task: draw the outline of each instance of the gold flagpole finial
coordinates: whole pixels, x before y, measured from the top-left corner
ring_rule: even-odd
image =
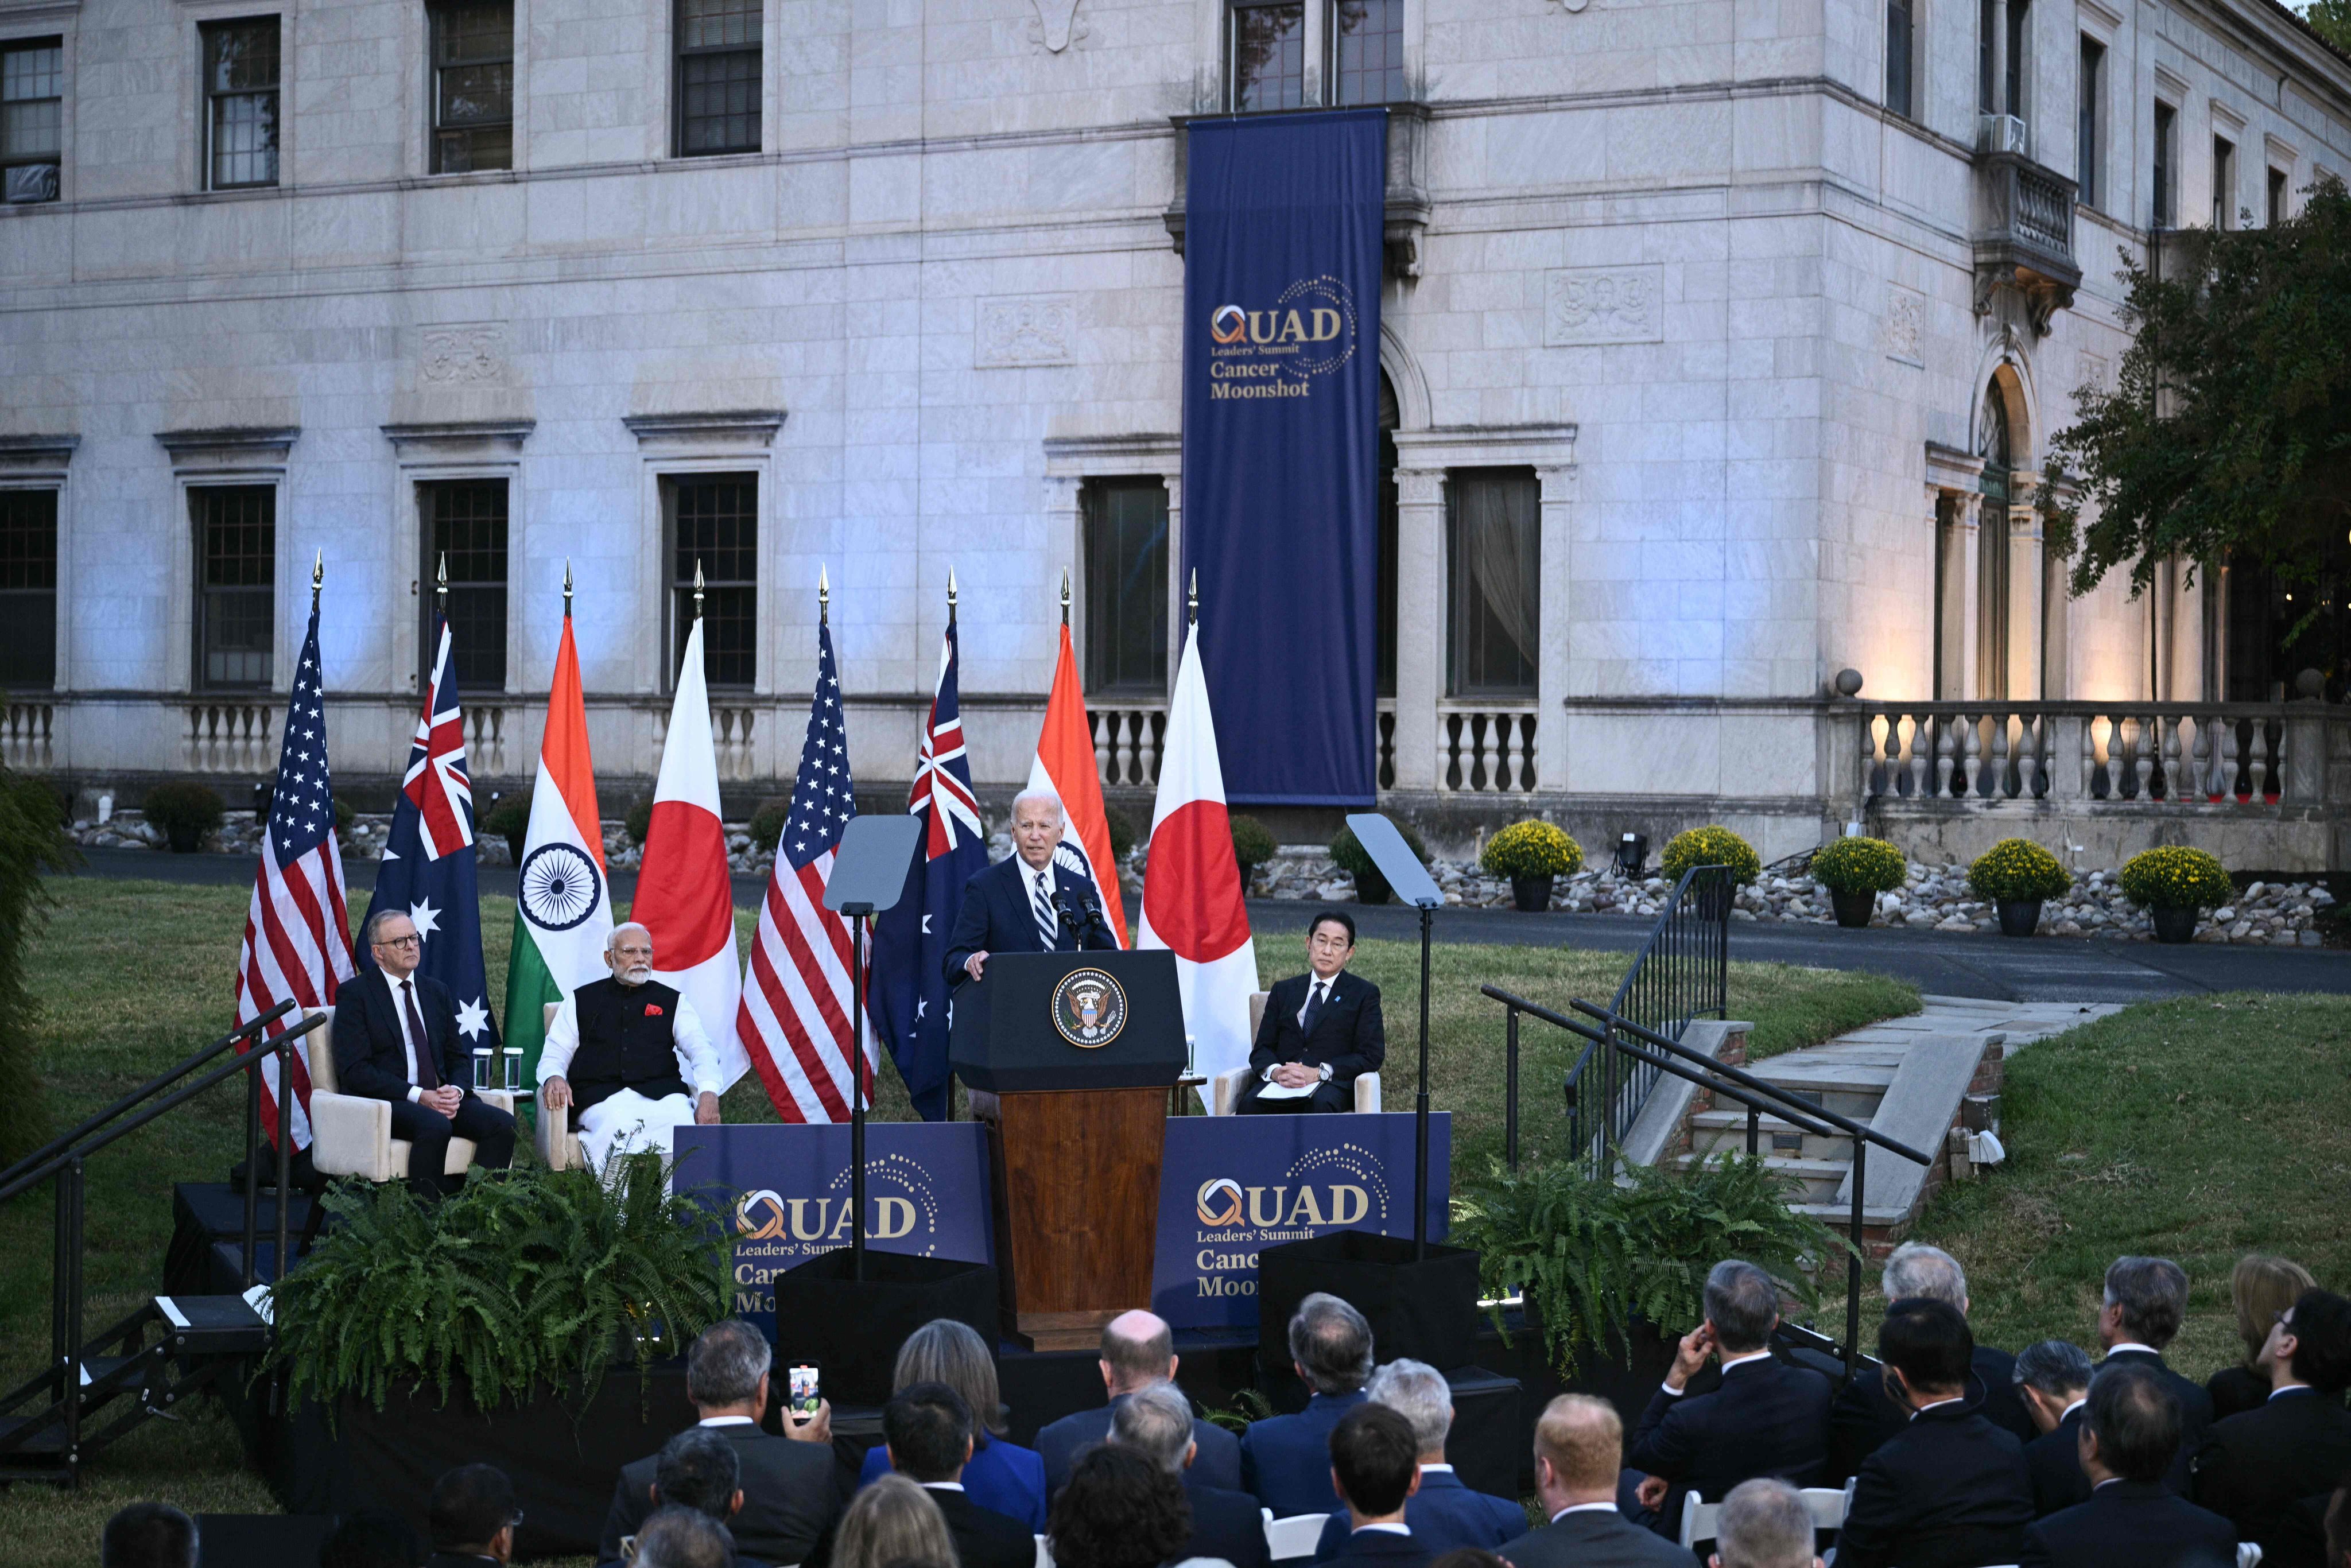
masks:
[[[1188,623],[1196,627],[1199,601],[1196,566],[1190,572],[1187,600]]]
[[[448,589],[448,578],[445,551],[441,553],[438,559],[436,591],[436,610],[445,621]]]
[[[567,556],[562,591],[564,605],[563,612],[565,620],[569,621],[572,614],[572,601],[574,591],[573,573],[570,559]]]
[[[820,603],[820,624],[823,625],[829,623],[829,576],[825,568],[820,564],[819,594]]]
[[[1069,570],[1064,566],[1061,575],[1060,600],[1061,624],[1066,629],[1070,622],[1071,598]]]
[[[312,581],[312,611],[317,612],[323,580],[323,552],[320,549],[314,557],[314,569]]]
[[[705,579],[701,559],[697,556],[695,563],[695,572],[694,589],[695,617],[697,622],[702,618],[705,596]]]

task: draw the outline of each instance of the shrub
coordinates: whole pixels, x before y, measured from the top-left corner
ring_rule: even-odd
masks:
[[[1548,822],[1530,819],[1507,826],[1489,838],[1479,853],[1479,864],[1489,874],[1511,879],[1570,875],[1581,869],[1585,859],[1581,846],[1572,835]]]
[[[1393,892],[1351,829],[1343,825],[1331,842],[1330,852],[1334,862],[1355,879],[1359,899],[1367,903],[1384,903]],[[1396,823],[1405,845],[1425,866],[1431,858],[1422,840],[1409,824]]]
[[[2220,861],[2207,852],[2180,845],[2153,848],[2132,857],[2121,869],[2118,881],[2126,896],[2141,906],[2211,907],[2225,904],[2234,896],[2234,889]]]
[[[146,792],[141,807],[147,821],[169,836],[176,828],[184,832],[193,832],[198,841],[220,828],[225,810],[222,797],[208,786],[191,780],[172,780],[156,785]]]
[[[42,873],[65,871],[81,860],[68,834],[57,798],[42,783],[0,767],[0,1082],[8,1087],[0,1096],[0,1166],[16,1160],[40,1145],[49,1130],[46,1099],[37,1070],[32,1025],[39,1004],[24,985],[25,948],[42,920],[50,899],[41,883]]]
[[[623,818],[623,825],[632,843],[641,849],[646,844],[650,830],[653,810],[653,800],[649,797],[639,800],[630,807]]]
[[[754,848],[772,851],[779,841],[789,815],[789,803],[786,800],[770,800],[762,804],[750,819],[747,831]]]
[[[1133,850],[1135,842],[1135,831],[1132,820],[1116,806],[1104,805],[1105,824],[1109,835],[1113,859],[1123,864]]]
[[[346,800],[337,796],[332,801],[336,821],[336,830],[339,836],[348,835],[356,813]]]
[[[1903,886],[1908,870],[1904,856],[1892,843],[1879,839],[1856,836],[1837,838],[1813,853],[1809,871],[1816,883],[1834,893],[1879,894]]]
[[[1717,864],[1726,866],[1735,885],[1752,882],[1761,872],[1760,856],[1741,836],[1717,824],[1683,831],[1671,840],[1663,852],[1662,871],[1665,880],[1675,884],[1692,867]]]
[[[526,788],[502,793],[477,824],[484,833],[520,842],[528,830],[531,807],[531,791]]]
[[[1271,832],[1256,818],[1247,815],[1235,815],[1228,820],[1235,857],[1245,889],[1254,870],[1273,858],[1278,847]]]
[[[2071,877],[2053,852],[2028,839],[2010,838],[2001,841],[1970,864],[1967,885],[1980,897],[1995,902],[2036,902],[2063,896],[2071,885]]]
[[[1759,1264],[1806,1305],[1818,1301],[1812,1279],[1845,1244],[1819,1222],[1788,1207],[1792,1181],[1769,1170],[1762,1160],[1733,1154],[1681,1170],[1627,1165],[1623,1180],[1592,1180],[1575,1164],[1533,1164],[1511,1173],[1496,1161],[1485,1181],[1474,1183],[1453,1200],[1450,1242],[1479,1252],[1482,1294],[1498,1299],[1521,1288],[1541,1313],[1548,1354],[1563,1375],[1571,1375],[1578,1352],[1624,1346],[1635,1315],[1672,1335],[1702,1320],[1704,1279],[1714,1262],[1733,1256]]]

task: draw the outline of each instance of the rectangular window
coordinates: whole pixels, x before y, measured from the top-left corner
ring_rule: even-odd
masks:
[[[214,190],[273,186],[278,183],[278,128],[280,67],[279,18],[274,16],[205,25],[202,30],[204,64],[205,188]]]
[[[1161,477],[1090,479],[1081,497],[1084,547],[1086,690],[1159,696],[1166,691],[1168,629],[1168,494]]]
[[[758,151],[761,144],[761,0],[679,0],[676,20],[677,149],[681,157]]]
[[[2174,172],[2176,165],[2176,111],[2172,106],[2158,101],[2154,109],[2154,118],[2151,218],[2154,228],[2175,227]]]
[[[1234,5],[1232,15],[1232,63],[1233,107],[1236,112],[1297,108],[1304,104],[1304,5],[1301,0],[1288,0],[1284,3]]]
[[[1404,0],[1335,0],[1332,16],[1335,54],[1335,102],[1343,106],[1399,101],[1407,97],[1404,71]]]
[[[56,201],[59,194],[63,70],[61,37],[14,40],[0,48],[0,198],[11,204]]]
[[[434,632],[439,570],[445,561],[448,579],[447,612],[452,635],[452,664],[460,692],[503,692],[507,679],[507,485],[504,478],[426,482],[417,486],[421,536],[425,547],[422,578],[423,609],[420,667],[427,679],[438,649]]]
[[[2077,121],[2077,161],[2078,200],[2086,206],[2098,207],[2102,193],[2102,140],[2100,132],[2105,47],[2085,36],[2080,41]]]
[[[198,553],[196,614],[197,680],[201,687],[212,689],[266,689],[271,685],[274,634],[275,487],[270,486],[197,486],[189,491]]]
[[[2283,171],[2273,167],[2267,170],[2266,220],[2269,226],[2275,226],[2285,221],[2289,215],[2289,175]]]
[[[1537,692],[1540,599],[1540,491],[1537,477],[1530,470],[1458,470],[1448,479],[1448,540],[1447,691],[1450,695],[1531,697]]]
[[[2212,200],[2211,226],[2217,230],[2236,227],[2235,145],[2225,138],[2215,136],[2212,144]]]
[[[1979,110],[1986,114],[2000,112],[1994,78],[1998,24],[1995,0],[1979,0]]]
[[[444,173],[512,168],[513,0],[445,0],[429,8],[433,58],[433,172]]]
[[[44,691],[55,686],[57,543],[57,492],[52,489],[0,490],[0,692]]]
[[[1912,71],[1914,23],[1914,0],[1886,0],[1885,105],[1891,111],[1907,118],[1914,116]]]
[[[2005,89],[2005,113],[2027,120],[2025,54],[2030,40],[2029,0],[2008,0],[2007,12],[2008,27]]]
[[[756,679],[758,548],[758,476],[746,473],[672,477],[664,482],[671,534],[673,639],[670,666],[674,673],[683,654],[695,618],[695,580],[698,563],[704,577],[705,674],[710,686],[748,689]]]

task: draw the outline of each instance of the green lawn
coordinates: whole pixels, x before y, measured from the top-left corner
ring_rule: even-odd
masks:
[[[39,1061],[58,1127],[68,1126],[226,1030],[247,890],[86,879],[53,880],[57,907],[31,947],[28,981],[46,1007],[38,1030]],[[180,1424],[155,1423],[106,1455],[78,1495],[22,1486],[0,1494],[0,1557],[23,1568],[64,1568],[89,1562],[102,1520],[127,1500],[161,1497],[194,1511],[269,1511],[275,1505],[259,1480],[243,1470],[235,1433],[203,1405]],[[1573,996],[1606,1001],[1622,976],[1625,956],[1538,948],[1437,946],[1433,962],[1432,1103],[1455,1113],[1455,1169],[1474,1176],[1502,1149],[1502,1009],[1476,992],[1485,980],[1560,1009]],[[159,1283],[175,1180],[220,1180],[242,1153],[242,1094],[226,1084],[94,1158],[88,1170],[89,1318],[94,1328],[130,1310]],[[1915,991],[1882,977],[1781,966],[1731,966],[1731,1012],[1756,1021],[1758,1052],[1786,1049],[1917,1007]],[[45,1188],[0,1209],[0,1255],[25,1261],[0,1273],[0,1383],[12,1384],[33,1373],[47,1354],[50,1209]],[[1391,1051],[1384,1101],[1391,1110],[1411,1109],[1418,946],[1365,941],[1354,964],[1386,993]],[[1522,1034],[1523,1138],[1531,1153],[1549,1148],[1559,1132],[1558,1085],[1580,1042],[1536,1024]],[[483,923],[492,997],[503,998],[512,904],[485,899]],[[1266,980],[1303,969],[1303,942],[1287,934],[1259,939]],[[754,1077],[726,1097],[729,1122],[776,1119]],[[886,1064],[877,1093],[877,1116],[900,1120],[910,1114],[902,1082]],[[737,912],[747,939],[755,917]]]

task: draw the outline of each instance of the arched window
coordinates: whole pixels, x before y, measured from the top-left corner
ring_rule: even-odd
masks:
[[[1377,541],[1377,695],[1392,699],[1396,692],[1397,640],[1398,491],[1395,476],[1399,459],[1394,434],[1400,424],[1399,402],[1385,371],[1379,375],[1377,422],[1378,433]]]
[[[2006,392],[1997,373],[1984,389],[1977,449],[1984,463],[1980,485],[1981,500],[1979,521],[1977,695],[1990,699],[2006,699],[2010,695],[2010,507],[2013,503],[2014,447]]]

